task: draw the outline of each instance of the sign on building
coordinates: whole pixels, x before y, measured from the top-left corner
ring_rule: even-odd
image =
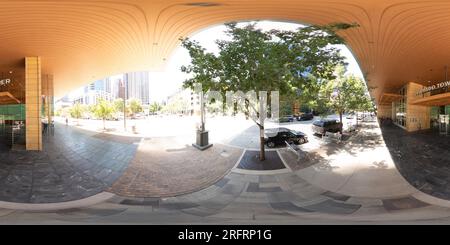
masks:
[[[4,79],[0,80],[0,86],[5,86],[11,83],[11,79]]]
[[[416,93],[417,96],[421,95],[425,93],[440,89],[442,89],[446,87],[450,87],[450,81],[446,81],[434,85],[425,87],[420,90]]]

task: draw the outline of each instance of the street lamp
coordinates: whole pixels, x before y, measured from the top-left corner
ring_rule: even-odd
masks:
[[[126,132],[126,103],[127,91],[127,87],[125,83],[125,81],[124,79],[122,83],[123,87],[123,109],[124,125],[124,132]]]
[[[196,92],[200,94],[200,112],[201,122],[200,126],[197,130],[196,135],[196,143],[193,144],[194,147],[202,151],[212,147],[212,144],[209,144],[209,133],[210,132],[206,131],[205,124],[205,112],[204,95],[203,91],[200,86],[200,89],[196,88]]]

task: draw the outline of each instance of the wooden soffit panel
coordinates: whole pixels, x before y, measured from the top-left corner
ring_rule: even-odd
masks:
[[[360,27],[338,33],[346,40],[349,47],[355,56],[370,86],[377,88],[371,92],[374,98],[380,98],[386,87],[399,87],[405,81],[414,81],[419,82],[443,79],[444,67],[450,59],[450,32],[446,31],[450,25],[450,1],[370,0],[216,0],[209,1],[167,0],[119,0],[111,1],[89,0],[70,0],[58,1],[36,0],[0,0],[0,67],[4,67],[5,71],[23,67],[23,58],[27,56],[41,56],[43,74],[54,74],[55,97],[60,97],[72,90],[96,80],[119,73],[144,70],[162,70],[179,43],[179,38],[189,36],[207,27],[231,21],[256,20],[278,20],[310,24],[326,24],[336,22],[358,23]],[[164,81],[158,81],[163,85]]]
[[[448,92],[446,93],[440,94],[426,97],[419,99],[415,100],[410,104],[416,105],[433,106],[437,106],[450,105],[450,92]]]

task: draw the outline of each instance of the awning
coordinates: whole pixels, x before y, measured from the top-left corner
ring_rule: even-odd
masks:
[[[16,104],[20,104],[21,102],[10,93],[8,92],[0,92],[0,105]]]
[[[444,93],[431,96],[425,97],[412,101],[411,104],[416,105],[433,106],[437,106],[450,105],[450,92],[446,92],[448,93]]]

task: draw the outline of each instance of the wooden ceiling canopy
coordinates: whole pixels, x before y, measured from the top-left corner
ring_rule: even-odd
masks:
[[[0,105],[16,104],[20,104],[21,102],[10,93],[8,92],[0,92]]]
[[[450,92],[446,92],[448,93],[439,94],[422,98],[412,101],[412,104],[416,105],[433,106],[442,106],[449,105],[450,103]]]
[[[210,26],[230,21],[251,20],[280,20],[314,24],[325,24],[335,22],[359,23],[360,27],[340,33],[346,40],[366,76],[369,86],[377,88],[372,91],[373,98],[380,99],[382,92],[393,92],[406,81],[414,81],[420,83],[430,80],[442,80],[444,76],[444,68],[450,60],[450,28],[450,1],[444,0],[238,0],[189,1],[185,0],[113,0],[109,1],[91,0],[0,0],[0,68],[5,71],[23,68],[23,58],[27,56],[42,56],[43,74],[54,74],[55,96],[61,96],[71,90],[98,79],[125,72],[144,70],[161,70],[179,43],[178,39]]]
[[[400,100],[402,97],[402,95],[393,93],[383,93],[379,102],[380,105],[391,105],[393,101],[394,102]]]

